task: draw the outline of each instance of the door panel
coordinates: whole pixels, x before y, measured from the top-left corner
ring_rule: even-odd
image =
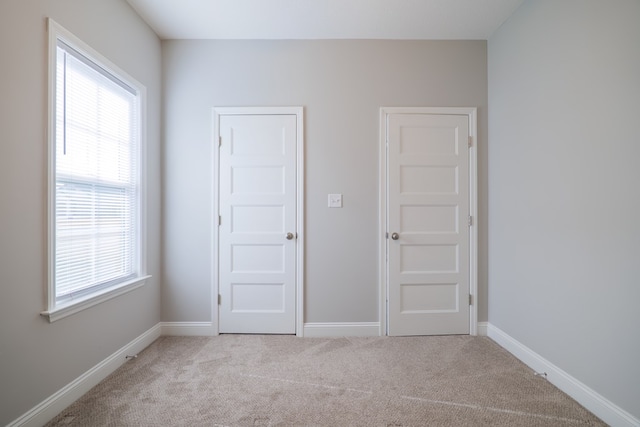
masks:
[[[388,190],[387,213],[389,234],[388,245],[388,335],[469,334],[469,231],[467,222],[469,215],[469,169],[468,146],[469,128],[467,116],[430,114],[391,114],[387,116],[388,146]]]
[[[219,125],[220,138],[219,199],[221,222],[219,229],[219,333],[295,333],[296,299],[296,239],[287,240],[286,234],[296,232],[296,115],[221,115]]]

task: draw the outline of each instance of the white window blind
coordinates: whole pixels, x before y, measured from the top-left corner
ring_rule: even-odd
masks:
[[[90,59],[59,39],[56,52],[55,135],[55,181],[54,200],[55,222],[54,283],[56,303],[65,302],[132,279],[139,275],[139,172],[139,101],[137,91]]]

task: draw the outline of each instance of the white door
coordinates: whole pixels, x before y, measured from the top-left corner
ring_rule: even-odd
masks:
[[[296,332],[296,297],[297,195],[296,182],[297,116],[292,114],[219,115],[219,134],[221,141],[219,152],[219,201],[220,221],[218,238],[219,246],[219,333],[265,333],[292,334]]]
[[[387,212],[388,230],[387,248],[388,264],[388,335],[419,335],[470,334],[469,311],[469,117],[465,115],[421,114],[389,114],[387,118],[388,168]]]

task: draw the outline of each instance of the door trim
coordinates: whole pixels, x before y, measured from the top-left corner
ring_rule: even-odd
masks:
[[[428,114],[451,115],[464,115],[468,117],[469,123],[469,134],[472,139],[473,143],[469,150],[469,211],[474,223],[469,227],[469,257],[470,261],[469,270],[469,291],[472,297],[472,303],[469,307],[470,335],[477,335],[478,315],[477,281],[478,273],[478,228],[477,185],[477,108],[473,107],[382,107],[380,111],[379,160],[379,227],[378,231],[379,241],[379,306],[380,336],[388,335],[388,302],[387,240],[386,236],[387,230],[387,126],[388,116],[392,114]]]
[[[293,106],[289,107],[214,107],[212,111],[213,129],[211,145],[212,173],[211,247],[212,266],[211,274],[212,335],[219,335],[219,314],[218,305],[219,283],[219,266],[218,262],[219,232],[218,224],[219,202],[219,133],[220,116],[227,115],[296,115],[296,231],[297,235],[296,244],[296,285],[296,319],[295,323],[297,336],[303,337],[304,303],[304,213],[304,141],[303,116],[304,110],[302,106]]]

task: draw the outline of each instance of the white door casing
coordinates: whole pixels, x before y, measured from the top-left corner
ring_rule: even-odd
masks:
[[[477,317],[475,303],[470,306],[470,295],[477,295],[476,267],[476,228],[469,219],[476,218],[476,192],[475,145],[469,146],[469,142],[475,142],[475,109],[445,108],[382,108],[381,113],[381,235],[381,313],[381,317],[387,324],[381,332],[396,335],[476,334]]]
[[[219,212],[214,225],[214,274],[218,279],[215,287],[214,318],[218,320],[218,333],[254,333],[301,334],[302,330],[302,196],[302,109],[297,107],[278,107],[274,108],[233,108],[215,109],[214,116],[218,146],[214,161],[217,180],[214,191],[214,212]]]

